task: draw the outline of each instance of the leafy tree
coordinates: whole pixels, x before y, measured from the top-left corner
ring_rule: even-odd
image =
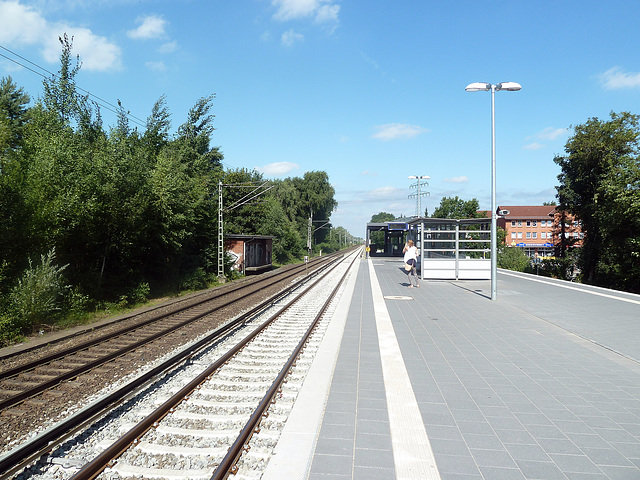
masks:
[[[370,222],[373,223],[382,223],[386,222],[393,221],[396,219],[395,215],[385,212],[380,212],[380,213],[373,215]]]
[[[4,159],[10,150],[18,149],[21,144],[22,135],[24,126],[27,121],[27,106],[30,101],[30,97],[20,88],[14,84],[10,76],[0,79],[0,159]],[[0,172],[2,168],[2,164],[0,164]]]
[[[152,112],[147,119],[145,132],[143,136],[143,141],[148,151],[149,155],[154,156],[158,154],[162,148],[166,146],[169,142],[169,132],[171,125],[171,116],[166,105],[166,96],[162,95],[152,108]]]
[[[477,199],[474,199],[466,201],[457,196],[453,197],[442,197],[440,204],[434,211],[431,218],[458,219],[464,219],[477,218],[481,215],[478,215],[479,203]]]
[[[525,271],[530,264],[530,260],[522,248],[515,247],[511,247],[501,244],[498,252],[497,263],[498,267],[521,272]]]
[[[608,121],[591,118],[585,123],[575,127],[573,136],[569,138],[565,146],[565,155],[557,156],[553,159],[561,168],[557,190],[561,210],[567,210],[581,222],[582,231],[585,235],[578,262],[581,269],[583,282],[640,292],[640,189],[640,166],[638,157],[639,117],[627,112],[617,114],[612,112]]]

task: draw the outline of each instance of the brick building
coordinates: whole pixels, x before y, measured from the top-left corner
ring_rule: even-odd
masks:
[[[526,254],[531,257],[542,257],[554,255],[562,237],[564,237],[566,243],[576,246],[580,246],[583,235],[580,228],[579,222],[575,221],[571,216],[565,213],[563,218],[562,213],[556,210],[556,206],[499,206],[497,224],[506,231],[506,245],[523,248]]]

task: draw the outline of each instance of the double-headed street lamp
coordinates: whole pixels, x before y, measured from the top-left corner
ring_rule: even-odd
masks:
[[[492,152],[491,199],[491,296],[491,300],[496,300],[497,296],[497,219],[496,190],[495,129],[495,92],[500,90],[513,91],[517,91],[521,89],[521,85],[514,82],[509,82],[499,83],[495,85],[489,83],[477,82],[468,85],[464,90],[468,92],[487,91],[491,90],[491,138]]]

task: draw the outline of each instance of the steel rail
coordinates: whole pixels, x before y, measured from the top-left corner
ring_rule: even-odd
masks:
[[[128,383],[117,390],[88,406],[39,435],[16,448],[0,458],[0,480],[5,480],[29,464],[51,451],[64,440],[93,420],[105,415],[107,411],[116,407],[137,391],[143,388],[160,375],[165,374],[203,349],[239,328],[250,318],[300,287],[306,279],[305,278],[258,304],[227,324],[222,326],[192,345],[187,347],[151,370]],[[311,275],[318,275],[340,259],[341,255],[337,255],[319,268]]]
[[[236,299],[229,299],[204,312],[198,314],[146,337],[140,340],[64,373],[52,379],[27,389],[6,399],[0,401],[0,410],[6,409],[16,405],[57,385],[62,382],[76,377],[141,347],[161,337],[169,334],[214,312],[235,303]],[[12,376],[22,373],[52,361],[48,359],[32,362],[30,368],[21,370]],[[69,352],[61,352],[65,355],[54,354],[52,359],[60,359],[89,347],[74,348]],[[277,279],[266,285],[270,286],[295,274],[291,274]],[[97,343],[105,343],[102,339]],[[88,346],[96,346],[96,342]],[[169,316],[175,315],[173,311]],[[182,308],[180,312],[187,310]],[[190,307],[193,308],[201,304]],[[112,339],[112,335],[107,338]],[[0,376],[0,380],[5,379]]]
[[[51,354],[40,359],[0,372],[0,380],[6,379],[34,368],[46,363],[57,360],[63,357],[125,334],[166,318],[171,315],[177,314],[207,302],[212,301],[224,296],[265,282],[264,288],[271,286],[278,282],[296,275],[303,271],[305,267],[302,264],[287,270],[281,275],[272,275],[255,282],[240,284],[232,288],[220,292],[201,300],[194,304],[182,306],[166,314],[160,314],[139,323],[134,326],[125,327],[99,338],[87,341],[59,352]],[[46,346],[52,345],[54,341],[45,344],[36,346],[1,357],[1,361]],[[120,319],[116,323],[134,318],[141,314],[133,314]],[[141,313],[147,313],[162,308],[168,307],[168,305],[161,305]],[[82,333],[63,337],[54,343],[57,343],[74,337]],[[88,331],[94,331],[114,324],[106,324]],[[321,262],[314,259],[314,265]],[[208,295],[206,293],[202,293],[198,296]]]
[[[210,379],[213,374],[245,347],[249,343],[286,311],[294,305],[332,270],[337,267],[337,262],[335,265],[305,288],[301,293],[263,323],[234,347],[216,361],[155,410],[146,418],[141,421],[90,462],[81,468],[70,480],[92,480],[136,442],[150,429],[157,425],[162,418],[173,411],[183,401],[189,398],[190,394],[204,382]]]
[[[286,378],[291,372],[292,368],[308,342],[312,334],[317,328],[319,323],[339,289],[351,268],[357,257],[355,255],[348,268],[325,302],[286,363],[281,370],[272,385],[263,398],[234,443],[229,449],[227,453],[216,469],[210,480],[224,480],[231,474],[237,473],[237,462],[245,450],[245,445],[247,445],[273,401],[273,399],[280,390]]]

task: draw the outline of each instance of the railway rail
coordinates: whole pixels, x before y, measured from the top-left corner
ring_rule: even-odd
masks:
[[[238,309],[239,294],[246,297],[242,299],[246,303],[254,302],[250,295],[299,275],[307,266],[299,265],[278,275],[271,275],[250,283],[243,283],[228,289],[203,294],[187,303],[181,302],[168,313],[161,310],[152,313],[148,318],[122,327],[105,335],[99,336],[37,359],[0,371],[0,412],[23,402],[65,381],[73,379],[84,373],[95,369],[130,352],[137,351],[143,346],[189,325],[213,313],[233,304]],[[327,256],[317,260],[314,267],[321,267],[333,257]]]
[[[146,439],[204,435],[194,440],[199,444],[208,444],[195,453],[186,449],[180,458],[202,463],[200,454],[204,451],[218,452],[207,456],[206,467],[185,476],[194,479],[200,474],[214,478],[223,478],[236,468],[242,453],[247,451],[247,445],[277,394],[282,391],[282,383],[291,373],[296,361],[322,316],[337,288],[333,289],[331,294],[318,294],[317,290],[343,262],[337,262],[309,287],[305,287],[305,294],[294,293],[298,287],[293,288],[285,294],[296,298],[281,307],[285,292],[279,293],[192,345],[120,389],[105,396],[87,408],[0,459],[0,478],[6,478],[55,449],[65,439],[103,416],[105,409],[110,409],[142,391],[159,378],[165,378],[189,365],[211,364],[168,400],[161,393],[162,404],[150,417],[141,421],[125,435],[81,469],[73,478],[93,478],[111,463],[114,457],[122,457],[117,463],[120,467],[110,469],[111,477],[137,475],[146,467],[126,466],[129,457],[138,458],[145,447],[152,451],[141,454],[150,458],[150,464],[169,465],[172,461],[162,457],[163,447],[148,447],[154,443]],[[206,410],[223,411],[222,403],[232,404],[231,413],[222,413],[222,425],[237,424],[239,414],[236,410],[245,408],[247,403],[256,403],[257,399],[260,407],[249,417],[238,438],[229,449],[228,445],[214,448],[210,445],[228,441],[229,428],[223,428],[213,420],[207,418]],[[238,331],[265,309],[268,304],[279,312],[272,315],[244,341],[221,356],[217,349],[221,339],[239,335]],[[296,310],[302,302],[312,302],[316,311],[313,321],[306,325],[304,338],[300,340],[300,316],[308,315]],[[247,391],[227,395],[226,401],[219,398],[226,396],[220,389],[237,389],[250,390],[257,385],[265,385],[264,377],[275,377],[275,381],[264,394]],[[287,348],[286,362],[281,359],[283,353],[260,353],[262,348],[282,346],[287,342],[296,344]],[[193,429],[193,424],[209,424],[205,433]],[[213,360],[201,352],[213,349],[218,360]],[[175,449],[165,445],[164,449],[171,459],[175,457]],[[279,367],[272,366],[273,357],[278,357]],[[205,398],[213,395],[218,400],[212,401]],[[192,428],[174,426],[185,423]],[[273,333],[257,333],[263,329]],[[317,305],[322,296],[321,307]]]

